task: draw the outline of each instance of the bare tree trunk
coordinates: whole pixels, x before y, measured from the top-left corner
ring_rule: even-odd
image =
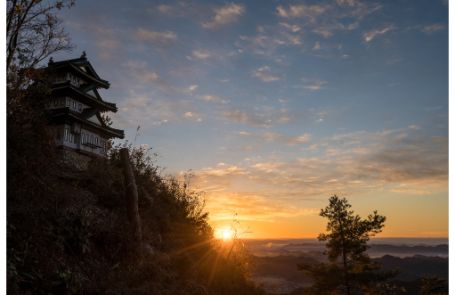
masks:
[[[127,210],[128,220],[130,225],[133,238],[134,248],[135,253],[140,260],[142,260],[142,236],[141,223],[138,208],[138,193],[134,175],[129,159],[129,152],[127,148],[122,148],[120,151],[120,155],[122,163],[125,181],[126,189],[126,194]]]

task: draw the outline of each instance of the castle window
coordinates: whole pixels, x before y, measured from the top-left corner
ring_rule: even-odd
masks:
[[[69,140],[68,135],[69,132],[67,131],[69,131],[68,128],[65,128],[64,131],[64,141],[68,141]]]

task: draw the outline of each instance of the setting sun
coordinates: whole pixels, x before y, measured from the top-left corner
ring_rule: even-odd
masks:
[[[216,238],[225,241],[229,241],[233,239],[235,235],[235,233],[233,229],[231,228],[220,228],[216,230],[215,235]]]

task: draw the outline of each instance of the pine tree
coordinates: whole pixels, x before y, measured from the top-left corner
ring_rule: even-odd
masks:
[[[326,254],[328,259],[328,263],[321,263],[317,265],[299,265],[299,268],[308,272],[314,278],[314,284],[308,291],[314,294],[356,294],[360,293],[365,294],[374,294],[374,288],[395,274],[391,273],[381,272],[379,265],[371,260],[366,252],[368,248],[367,242],[369,241],[370,237],[381,232],[384,226],[386,217],[378,214],[376,210],[365,219],[363,219],[350,210],[351,206],[346,198],[340,198],[335,195],[329,198],[329,205],[320,211],[320,216],[328,219],[327,228],[327,233],[319,234],[318,240],[326,242]]]

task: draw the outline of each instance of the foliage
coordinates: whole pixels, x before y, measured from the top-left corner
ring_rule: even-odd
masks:
[[[17,161],[22,156],[36,160],[40,163],[53,160],[46,154],[36,154],[34,149],[21,148],[22,133],[9,134],[16,150],[9,149],[8,176],[8,289],[10,294],[232,294],[262,294],[260,290],[247,280],[246,261],[240,242],[229,248],[213,239],[213,231],[207,222],[208,215],[204,210],[203,195],[190,190],[190,176],[181,181],[171,177],[162,177],[153,161],[153,157],[146,148],[129,146],[132,166],[136,177],[139,195],[139,207],[143,232],[144,260],[139,263],[130,256],[131,245],[128,237],[128,226],[124,203],[124,185],[118,153],[120,146],[112,148],[109,159],[92,160],[87,171],[80,173],[69,167],[55,164],[51,167],[35,165],[29,166],[26,174],[10,173],[18,165]],[[41,141],[42,149],[53,148],[47,141]],[[42,175],[37,183],[35,175]]]
[[[61,51],[72,49],[69,39],[62,26],[61,22],[56,13],[63,8],[68,8],[74,6],[74,0],[53,1],[31,0],[7,0],[7,16],[6,20],[7,32],[7,50],[6,54],[7,64],[7,108],[8,116],[22,111],[21,108],[28,103],[25,101],[30,98],[30,91],[29,86],[38,81],[45,79],[43,72],[37,69],[38,64],[52,54]],[[17,118],[22,115],[20,113],[14,116]]]
[[[70,49],[69,42],[56,13],[64,7],[71,7],[75,1],[7,0],[7,221],[7,285],[9,294],[250,294],[263,293],[248,281],[239,247],[233,247],[229,253],[213,239],[213,231],[207,222],[208,214],[204,210],[203,196],[189,189],[189,177],[183,183],[175,178],[161,176],[147,149],[128,146],[139,191],[139,210],[143,231],[143,247],[146,253],[142,262],[131,259],[131,243],[128,239],[128,226],[124,200],[124,185],[119,157],[119,147],[111,148],[109,159],[94,159],[87,170],[82,172],[61,162],[60,151],[54,147],[52,131],[44,115],[43,99],[50,95],[44,72],[36,68],[40,62],[54,52]],[[104,120],[108,126],[111,119],[104,116]]]
[[[421,279],[421,287],[420,291],[422,295],[443,295],[447,294],[447,283],[444,279],[436,277],[425,277]]]
[[[375,211],[365,219],[363,219],[350,210],[351,206],[345,198],[340,198],[334,194],[329,200],[329,205],[320,211],[320,216],[328,218],[327,233],[319,235],[318,240],[327,242],[326,243],[328,263],[322,263],[314,265],[299,265],[300,269],[304,270],[310,274],[313,278],[315,283],[309,291],[312,294],[356,294],[360,293],[365,294],[377,294],[377,289],[384,289],[382,283],[394,275],[394,273],[379,271],[379,265],[373,262],[366,253],[368,247],[367,243],[371,236],[381,232],[386,218],[380,215]]]
[[[39,62],[48,57],[52,53],[70,48],[69,38],[61,26],[61,21],[55,13],[65,7],[70,7],[74,5],[74,0],[53,1],[31,0],[7,0],[7,69],[9,70],[12,66],[23,69],[35,67]]]

